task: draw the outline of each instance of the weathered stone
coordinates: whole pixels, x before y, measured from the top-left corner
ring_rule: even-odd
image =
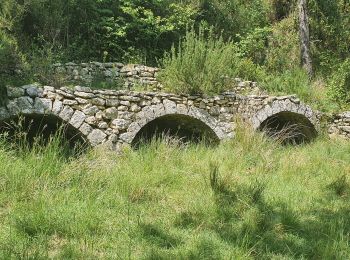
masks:
[[[91,98],[91,103],[94,105],[100,106],[104,106],[105,104],[106,103],[104,99],[100,98],[93,98],[92,100]]]
[[[149,106],[151,105],[151,101],[147,100],[144,100],[140,102],[140,106],[142,107]]]
[[[62,90],[62,87],[61,89],[57,89],[56,92],[57,93],[61,95],[66,98],[72,99],[76,98],[75,97],[73,94],[66,91]]]
[[[132,96],[128,96],[124,95],[126,96],[120,96],[120,99],[123,100],[131,102],[139,102],[141,99],[138,97]]]
[[[94,94],[89,92],[84,92],[76,91],[75,90],[74,95],[79,97],[82,98],[88,98],[86,99],[94,98],[95,96]]]
[[[114,143],[116,143],[118,140],[118,135],[114,134],[111,134],[108,139]]]
[[[122,134],[118,137],[124,142],[127,143],[130,143],[128,144],[132,143],[134,137],[132,133],[127,132]]]
[[[167,99],[164,99],[163,102],[164,107],[166,115],[167,114],[175,114],[177,111],[177,106],[175,102]]]
[[[87,138],[92,146],[96,146],[100,144],[104,141],[107,136],[104,132],[98,129],[94,129],[87,137]]]
[[[76,101],[80,104],[87,104],[90,102],[88,100],[81,98],[75,98]]]
[[[115,107],[119,105],[120,101],[117,99],[107,99],[106,102],[106,106],[113,107]]]
[[[82,124],[79,129],[79,130],[83,135],[88,136],[88,135],[93,129],[90,125],[86,123],[82,123]]]
[[[101,129],[107,129],[108,128],[108,124],[105,122],[101,122],[98,124],[98,128]]]
[[[164,105],[160,103],[161,104],[153,105],[152,104],[151,108],[153,111],[153,113],[156,118],[162,116],[166,114],[164,107]]]
[[[158,97],[153,97],[152,102],[152,104],[157,104],[161,103],[161,99]]]
[[[27,95],[28,95],[33,98],[38,97],[39,93],[38,87],[35,85],[27,85],[29,86],[25,86],[25,88]]]
[[[338,128],[348,133],[350,133],[350,126],[341,126]]]
[[[52,111],[54,114],[58,115],[61,111],[63,107],[63,103],[61,101],[57,100],[55,100],[53,104]]]
[[[118,109],[114,108],[116,107],[112,107],[107,109],[106,108],[104,115],[105,118],[108,119],[113,119],[117,118],[118,114]]]
[[[77,86],[75,86],[74,89],[76,92],[81,92],[92,93],[92,89],[87,87]]]
[[[95,118],[100,121],[103,120],[104,114],[102,111],[98,111],[95,115]]]
[[[69,122],[69,121],[74,113],[74,111],[71,107],[67,106],[64,106],[62,110],[59,114],[59,117],[64,120],[64,121]]]
[[[127,131],[130,132],[136,133],[140,130],[141,126],[136,122],[132,122],[134,123],[131,123],[128,127]]]
[[[119,105],[117,110],[120,111],[127,111],[128,109],[128,107],[126,106],[121,105],[120,107]]]
[[[98,112],[100,111],[98,107],[96,106],[90,106],[86,107],[84,110],[83,108],[83,113],[87,115],[91,115],[90,116],[94,115]]]
[[[130,111],[133,112],[137,113],[137,112],[141,111],[141,107],[140,107],[136,104],[132,104],[134,105],[131,105]]]
[[[213,116],[218,116],[220,113],[220,107],[218,106],[213,106],[215,107],[211,107],[209,113]]]
[[[124,106],[129,107],[131,103],[129,102],[131,101],[120,101],[120,104]]]
[[[86,116],[83,112],[79,111],[75,111],[69,122],[73,127],[78,128],[80,127],[86,118]]]
[[[51,86],[44,86],[43,89],[44,89],[44,93],[47,94],[49,92],[55,92],[55,88]]]
[[[87,117],[85,120],[85,122],[91,125],[95,125],[99,122],[98,121],[94,116],[89,116],[91,117]]]
[[[25,95],[25,90],[22,88],[17,87],[13,87],[7,86],[7,96],[10,98],[16,98],[21,97]]]
[[[131,122],[127,120],[123,119],[116,119],[112,121],[111,126],[113,128],[115,128],[119,130],[123,130],[127,129]]]
[[[10,113],[8,111],[5,107],[0,107],[0,120],[2,120],[6,119],[10,117]]]
[[[48,113],[52,111],[52,100],[50,99],[40,98],[36,97],[34,103],[34,113],[40,113],[38,114],[44,113]]]
[[[63,101],[63,105],[67,105],[72,106],[72,105],[76,105],[79,103],[75,100],[65,99]]]
[[[8,110],[11,115],[15,115],[19,113],[28,114],[32,113],[33,111],[33,100],[29,97],[19,97],[9,102],[7,105]]]

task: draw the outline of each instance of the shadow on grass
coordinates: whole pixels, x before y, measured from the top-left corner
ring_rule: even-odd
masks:
[[[176,237],[176,236],[171,234],[167,231],[161,228],[159,225],[141,223],[139,226],[140,229],[144,239],[146,239],[149,243],[157,246],[161,248],[170,249],[174,248],[178,246],[182,243],[180,238]]]
[[[251,252],[253,256],[260,258],[268,256],[281,256],[316,259],[343,259],[349,257],[350,250],[346,247],[349,243],[350,225],[350,206],[348,201],[343,198],[345,194],[349,194],[349,186],[343,177],[338,178],[327,187],[332,191],[324,197],[321,205],[327,205],[320,208],[316,207],[307,212],[297,212],[285,203],[278,202],[274,203],[267,203],[263,195],[265,187],[262,183],[257,182],[247,185],[241,184],[229,185],[220,179],[217,170],[214,166],[211,175],[211,184],[217,208],[216,224],[213,228],[223,240],[233,244],[238,244]],[[342,206],[336,209],[326,206],[331,204],[337,199],[342,199]]]
[[[206,228],[213,232],[227,244],[240,248],[249,255],[258,259],[269,259],[275,257],[318,259],[348,259],[350,255],[349,245],[350,237],[350,205],[349,201],[350,191],[350,186],[344,176],[339,177],[325,187],[325,192],[322,201],[316,201],[313,207],[306,211],[293,210],[289,204],[278,201],[268,203],[264,197],[265,184],[257,181],[248,184],[240,183],[229,183],[220,177],[218,167],[211,165],[210,170],[210,182],[216,207],[216,213],[213,220],[209,221],[201,218],[202,216],[191,211],[179,214],[175,224],[180,228],[195,228],[204,223]],[[336,203],[341,206],[332,207]]]

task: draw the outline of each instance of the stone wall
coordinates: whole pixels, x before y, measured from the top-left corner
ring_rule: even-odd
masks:
[[[125,65],[121,63],[116,62],[102,63],[98,62],[82,63],[78,64],[71,62],[63,64],[58,63],[53,65],[53,70],[56,75],[63,78],[63,81],[71,81],[88,85],[95,81],[103,81],[111,83],[115,83],[124,89],[133,90],[135,86],[142,86],[145,90],[158,91],[162,90],[162,85],[157,78],[160,70],[159,68],[144,66],[145,65],[129,64]],[[232,86],[231,90],[238,94],[249,93],[253,93],[257,94],[261,93],[256,82],[249,81],[245,81],[239,78],[227,78],[228,84]]]
[[[89,88],[77,86],[73,89],[63,88],[54,88],[49,86],[39,87],[28,85],[17,88],[8,88],[8,104],[4,107],[0,107],[0,120],[5,120],[20,114],[28,115],[39,114],[51,114],[78,130],[92,146],[107,144],[114,149],[119,149],[122,145],[131,144],[140,130],[150,122],[156,119],[171,115],[180,115],[201,123],[197,130],[203,127],[209,128],[219,140],[234,137],[235,120],[238,116],[250,122],[255,129],[268,118],[281,112],[288,111],[304,118],[318,129],[320,114],[302,103],[294,96],[273,97],[265,95],[253,95],[247,96],[239,95],[233,92],[228,92],[212,97],[196,95],[180,95],[158,92],[140,92],[124,90],[93,90]]]
[[[64,80],[77,82],[89,85],[90,84],[97,81],[102,81],[119,84],[122,88],[131,89],[136,85],[140,85],[152,90],[159,90],[161,87],[160,83],[156,80],[159,69],[142,65],[132,64],[125,65],[121,63],[116,62],[102,63],[98,62],[82,63],[78,64],[71,62],[63,64],[58,63],[53,65],[53,69],[54,73],[64,78]]]
[[[350,111],[335,115],[331,121],[330,126],[328,131],[331,137],[334,136],[339,136],[350,139]]]

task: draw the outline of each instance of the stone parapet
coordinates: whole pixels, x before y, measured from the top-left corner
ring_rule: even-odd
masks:
[[[53,65],[53,72],[55,75],[64,79],[63,81],[79,83],[85,85],[89,85],[95,82],[103,82],[114,83],[121,88],[132,90],[136,87],[140,87],[147,90],[156,91],[161,91],[163,87],[158,78],[160,70],[159,68],[135,64],[124,64],[116,62],[100,63],[102,62],[77,63],[69,62],[64,64],[58,63]],[[250,81],[245,81],[239,78],[233,78],[225,77],[226,84],[231,85],[231,90],[238,94],[253,93],[261,93],[256,82]]]
[[[220,140],[234,137],[236,117],[241,117],[250,123],[257,130],[261,124],[268,119],[286,111],[302,118],[318,129],[320,114],[304,104],[295,96],[282,96],[278,97],[265,95],[250,95],[246,96],[231,92],[226,92],[216,96],[194,95],[182,95],[159,92],[143,92],[124,90],[95,90],[88,87],[77,86],[73,88],[54,88],[50,86],[38,87],[34,85],[28,85],[18,88],[7,88],[8,104],[0,109],[0,120],[5,120],[20,114],[28,115],[33,114],[51,114],[56,116],[66,123],[78,130],[92,146],[108,143],[115,149],[124,144],[131,144],[139,132],[149,123],[157,119],[171,116],[179,125],[199,133],[205,128],[211,132],[214,137]],[[183,124],[179,121],[184,118]]]

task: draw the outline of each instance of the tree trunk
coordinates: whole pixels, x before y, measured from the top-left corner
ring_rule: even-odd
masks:
[[[313,74],[312,62],[310,54],[310,40],[309,27],[308,16],[307,5],[306,0],[300,0],[299,5],[299,28],[300,34],[301,56],[301,64],[303,68],[307,71],[309,78],[312,78]]]

